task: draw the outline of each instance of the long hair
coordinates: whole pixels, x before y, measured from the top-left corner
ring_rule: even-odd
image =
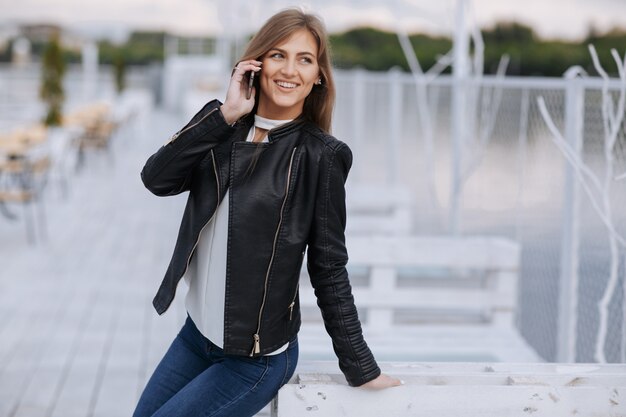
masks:
[[[335,98],[335,86],[332,73],[328,37],[325,27],[320,18],[296,8],[288,8],[274,15],[269,19],[250,41],[239,61],[254,59],[259,60],[271,49],[299,30],[305,29],[309,31],[317,41],[318,51],[317,59],[321,78],[321,85],[315,85],[305,100],[301,118],[312,122],[327,132],[331,131],[332,115]],[[257,88],[254,113],[258,104],[260,89]]]

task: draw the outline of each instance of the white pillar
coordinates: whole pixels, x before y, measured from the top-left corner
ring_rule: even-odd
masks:
[[[364,139],[366,118],[365,115],[365,101],[367,98],[365,94],[366,82],[365,71],[360,68],[354,70],[353,75],[352,115],[352,121],[353,149],[363,153],[365,141]],[[359,162],[360,158],[355,158],[355,178],[353,178],[353,183],[363,179],[363,168],[360,167],[363,165]]]
[[[466,96],[466,84],[469,73],[469,35],[466,23],[466,17],[467,0],[457,0],[456,19],[453,52],[453,81],[451,127],[452,156],[451,161],[451,179],[449,225],[450,233],[456,235],[460,234],[460,208],[462,196],[462,169],[465,138],[467,128],[465,107],[467,103]]]
[[[578,269],[579,261],[578,257],[580,221],[579,217],[580,199],[580,189],[576,176],[576,166],[564,159],[564,167],[565,171],[564,180],[562,224],[562,230],[559,299],[558,342],[557,361],[562,362],[574,362],[576,358],[576,333],[578,297]],[[575,153],[576,157],[580,155],[582,147],[584,112],[584,89],[579,78],[570,78],[567,85],[565,100],[565,138]]]
[[[88,42],[82,45],[82,71],[83,83],[82,87],[83,91],[83,98],[86,102],[94,99],[96,95],[96,90],[98,74],[99,61],[98,52],[98,48],[95,42]]]
[[[391,185],[396,185],[400,177],[400,163],[399,159],[401,146],[401,138],[402,130],[401,128],[403,111],[402,100],[401,72],[397,67],[390,70],[390,86],[389,125],[389,144],[387,156],[388,157],[387,168],[387,183]]]

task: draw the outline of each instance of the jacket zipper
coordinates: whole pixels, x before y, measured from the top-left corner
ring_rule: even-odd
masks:
[[[214,154],[214,150],[212,149],[210,150],[213,163],[214,173],[216,178],[217,190],[217,201],[216,210],[220,203],[220,181],[218,173],[217,162]]]
[[[293,311],[295,304],[296,298],[298,294],[299,286],[300,280],[299,282],[300,277],[298,277],[298,281],[294,295],[290,304],[288,307],[289,311],[289,321],[291,321],[293,317]],[[302,264],[305,253],[303,250],[301,257],[302,257],[300,264],[300,268],[302,268]],[[298,274],[300,274],[300,271],[298,271]]]
[[[253,336],[254,343],[253,348],[249,356],[252,357],[256,354],[260,353],[260,331],[263,311],[266,302],[269,276],[275,255],[277,241],[279,232],[282,224],[284,211],[288,195],[290,185],[292,165],[297,147],[294,147],[290,160],[288,169],[286,186],[285,191],[285,196],[283,200],[280,212],[279,222],[275,234],[273,245],[272,253],[265,277],[263,298],[261,306],[259,310],[258,320],[256,332]]]
[[[183,277],[188,269],[191,258],[199,242],[200,237],[203,231],[215,216],[217,212],[217,208],[220,203],[220,182],[218,173],[216,160],[215,158],[213,149],[211,149],[211,155],[213,162],[214,169],[214,173],[216,178],[217,190],[217,199],[216,208],[214,214],[210,218],[203,226],[201,229],[189,255],[187,260],[185,269],[182,275]]]
[[[215,108],[210,111],[197,122],[181,130],[173,135],[172,136],[169,142],[171,142],[170,143],[174,141],[182,134],[191,129],[199,124],[203,121],[213,113],[219,109],[220,108]]]
[[[292,301],[288,307],[289,311],[289,321],[291,321],[293,317],[293,310],[295,305],[295,301],[298,293],[299,285],[299,281],[298,283]]]

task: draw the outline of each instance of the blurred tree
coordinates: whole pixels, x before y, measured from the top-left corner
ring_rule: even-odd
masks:
[[[611,47],[623,51],[626,40],[626,29],[613,29],[603,32],[593,25],[589,27],[587,37],[580,41],[542,40],[532,28],[520,22],[501,22],[482,30],[485,45],[484,70],[487,74],[495,73],[502,54],[508,54],[511,60],[507,71],[508,75],[561,76],[570,66],[581,65],[592,75],[596,76],[587,47],[590,42],[596,46],[602,64],[615,77],[616,71],[610,52]],[[385,71],[396,66],[408,72],[408,66],[395,33],[369,27],[361,27],[331,35],[333,62],[336,67],[344,69],[359,67],[374,71]],[[164,59],[164,42],[166,33],[162,31],[134,31],[124,45],[116,45],[104,40],[99,43],[100,63],[114,65],[115,72],[122,61],[124,66],[162,63]],[[436,62],[437,57],[450,51],[452,47],[451,38],[437,37],[424,34],[411,34],[410,39],[422,67],[426,70]],[[65,62],[79,63],[81,55],[77,52],[64,50]],[[32,45],[33,56],[41,56],[46,44],[35,41]],[[10,45],[4,53],[0,52],[0,61],[10,61]]]
[[[423,70],[426,71],[435,64],[439,56],[443,55],[452,49],[452,42],[450,38],[444,37],[433,37],[422,34],[416,34],[414,35],[410,35],[409,38],[414,49],[417,57]],[[450,68],[447,68],[443,73],[450,73]],[[408,69],[408,64],[406,64],[406,68]]]
[[[515,22],[500,22],[491,28],[483,30],[482,34],[485,45],[485,52],[484,63],[485,73],[495,73],[502,55],[507,54],[510,58],[510,63],[507,72],[510,75],[539,76],[551,76],[560,77],[570,67],[574,65],[580,65],[585,58],[581,53],[582,49],[580,43],[572,42],[539,40],[531,27]]]
[[[99,44],[100,62],[113,65],[121,52],[125,65],[145,65],[157,62],[163,62],[164,58],[164,41],[166,33],[161,31],[159,32],[151,32],[133,32],[126,43],[120,46],[115,45],[108,41],[101,41]]]
[[[511,43],[522,44],[533,43],[537,41],[534,31],[531,27],[517,22],[497,22],[495,26],[489,29],[482,30],[482,34],[485,44],[494,43]]]
[[[126,86],[126,68],[125,59],[123,51],[123,48],[120,48],[115,56],[113,64],[116,89],[118,94],[124,90]]]
[[[359,67],[374,71],[383,71],[397,66],[408,72],[409,68],[396,34],[368,27],[354,29],[340,34],[331,35],[331,41],[334,65],[339,68],[348,68]],[[431,37],[427,35],[418,34],[409,36],[423,68],[428,68],[436,62],[437,56],[446,53],[452,46],[450,39],[441,37]]]
[[[342,34],[331,36],[331,43],[333,50],[333,54],[334,64],[339,68],[348,68],[357,66],[374,71],[379,71],[386,70],[394,66],[400,66],[406,69],[408,68],[401,49],[395,34],[378,30],[373,28],[365,27],[361,28],[356,28]]]
[[[43,123],[49,126],[61,125],[62,115],[62,107],[65,96],[64,94],[63,79],[66,68],[62,50],[58,36],[54,35],[50,40],[43,53],[40,90],[40,97],[47,103],[47,113]]]

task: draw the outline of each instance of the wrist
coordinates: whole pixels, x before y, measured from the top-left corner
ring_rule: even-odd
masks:
[[[227,124],[232,125],[240,118],[240,115],[239,115],[225,104],[220,105],[220,110]]]

